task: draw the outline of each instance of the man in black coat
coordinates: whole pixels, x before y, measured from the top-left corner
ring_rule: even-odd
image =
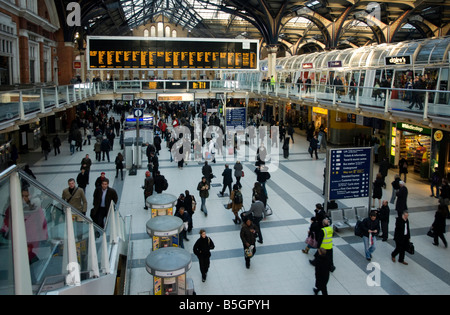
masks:
[[[98,225],[103,228],[104,226],[104,219],[107,217],[112,200],[117,205],[118,199],[117,193],[114,188],[109,187],[109,180],[106,178],[102,180],[101,186],[95,189],[93,197],[93,207],[90,215],[94,222]]]
[[[168,185],[167,181],[164,176],[160,174],[160,171],[157,171],[155,177],[154,178],[155,191],[159,194],[160,194],[165,190],[167,189]]]
[[[408,192],[407,187],[406,187],[404,182],[403,181],[399,181],[400,188],[397,193],[396,210],[398,214],[398,217],[401,217],[404,211],[408,209],[407,204],[407,200]]]
[[[214,176],[213,177],[213,172],[211,167],[206,160],[205,163],[203,167],[202,168],[202,174],[205,178],[208,183],[209,186],[209,184]]]
[[[229,191],[229,195],[231,196],[231,188],[233,181],[232,174],[232,170],[230,169],[228,164],[226,164],[225,167],[225,169],[222,174],[223,178],[223,188],[220,194],[221,194],[222,198],[224,196],[224,192],[227,187],[228,187]]]
[[[405,253],[406,250],[409,245],[411,235],[410,234],[410,227],[408,218],[409,214],[405,210],[401,216],[397,217],[395,227],[394,235],[394,239],[396,246],[394,250],[391,254],[392,261],[394,262],[396,261],[395,257],[399,254],[399,258],[398,262],[408,266],[408,263],[404,261]]]
[[[111,150],[110,143],[106,136],[103,136],[103,140],[102,140],[100,145],[102,154],[102,161],[105,161],[105,154],[109,163],[110,161],[109,151]]]

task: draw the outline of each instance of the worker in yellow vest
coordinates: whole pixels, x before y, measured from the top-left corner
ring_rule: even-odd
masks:
[[[326,255],[329,260],[330,264],[330,270],[332,273],[335,269],[335,267],[333,261],[333,243],[332,239],[333,235],[333,229],[330,225],[330,223],[329,219],[325,218],[322,222],[323,228],[321,229],[321,233],[319,233],[317,241],[318,243],[318,248],[322,248],[326,250]],[[315,265],[315,260],[310,260],[311,265]],[[315,257],[317,256],[317,252],[316,251]]]
[[[276,79],[272,74],[270,81],[271,88],[272,92],[274,92],[276,83]]]

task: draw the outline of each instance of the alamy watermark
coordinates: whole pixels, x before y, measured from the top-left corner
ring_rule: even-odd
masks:
[[[70,11],[67,16],[66,21],[68,26],[72,27],[77,26],[81,26],[81,8],[79,3],[75,2],[71,2],[67,4],[66,9],[68,11]]]

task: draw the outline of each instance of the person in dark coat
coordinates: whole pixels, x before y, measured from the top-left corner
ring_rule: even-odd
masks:
[[[144,190],[144,209],[148,211],[148,207],[146,203],[147,198],[151,196],[153,194],[154,186],[154,179],[151,175],[150,171],[146,171],[145,176],[144,184],[142,187]]]
[[[102,161],[105,161],[105,154],[109,163],[110,161],[109,151],[111,150],[110,143],[106,136],[104,136],[102,142],[101,140],[100,146],[102,154]]]
[[[320,292],[322,292],[322,295],[328,295],[327,284],[329,280],[330,266],[330,262],[326,254],[326,250],[323,248],[319,248],[316,255],[315,264],[315,286],[313,290],[316,296]]]
[[[404,211],[408,209],[407,204],[408,190],[403,181],[399,181],[399,185],[400,187],[396,195],[397,195],[396,208],[395,208],[398,214],[398,217],[401,217],[403,212]]]
[[[320,233],[321,226],[317,221],[316,217],[311,217],[311,223],[308,232],[308,237],[310,237],[314,239],[316,239],[316,234],[317,236],[319,232]],[[304,250],[303,248],[302,251],[303,253],[308,254],[309,250],[312,248],[314,248],[309,244],[308,243]]]
[[[53,140],[53,145],[55,156],[58,154],[60,154],[61,140],[58,135],[59,134],[56,134],[53,139],[52,142]]]
[[[392,194],[391,198],[390,203],[393,204],[395,203],[396,195],[398,191],[400,188],[400,183],[399,185],[400,179],[400,175],[396,174],[395,177],[394,181],[391,182],[392,188]]]
[[[247,219],[242,225],[240,233],[240,237],[243,244],[244,250],[246,249],[250,249],[254,255],[256,251],[256,245],[255,247],[256,239],[257,228],[250,219]],[[250,261],[251,257],[249,257],[245,256],[246,269],[250,268]]]
[[[404,174],[404,178],[403,181],[406,182],[406,178],[408,171],[408,164],[407,160],[403,157],[399,162],[399,175]]]
[[[154,137],[154,141],[153,143],[155,147],[156,151],[156,154],[159,155],[159,151],[161,150],[161,145],[162,141],[160,136],[158,132],[157,132]]]
[[[93,208],[91,211],[90,215],[94,222],[102,228],[104,227],[104,219],[107,217],[112,200],[117,205],[118,199],[117,191],[110,187],[109,186],[109,180],[105,178],[102,181],[101,186],[95,189],[93,197]],[[105,191],[105,197],[103,201],[103,194]]]
[[[213,177],[212,167],[209,165],[207,161],[205,161],[205,163],[203,167],[202,168],[202,174],[206,179],[208,183],[209,185]]]
[[[193,248],[193,252],[197,257],[199,261],[199,265],[202,276],[202,281],[205,282],[206,280],[208,269],[209,271],[211,252],[209,251],[215,248],[214,242],[210,239],[212,238],[206,236],[206,231],[202,228],[199,233],[200,237],[195,243]]]
[[[317,153],[319,141],[318,140],[317,135],[315,135],[310,141],[309,151],[310,151],[311,158],[313,158],[313,153],[315,153],[315,156],[317,160],[318,158],[318,153]]]
[[[372,199],[373,197],[372,207],[375,207],[375,199],[378,199],[378,209],[381,208],[381,201],[383,192],[382,191],[382,187],[386,185],[385,184],[383,177],[381,173],[378,173],[374,182],[373,183],[373,194]]]
[[[116,174],[115,178],[118,178],[119,170],[120,170],[121,175],[121,179],[123,182],[123,170],[124,166],[123,163],[124,159],[122,153],[121,155],[120,151],[116,157],[115,161],[116,169]]]
[[[387,199],[382,202],[382,208],[381,206],[379,213],[379,217],[378,215],[380,222],[382,235],[379,236],[381,237],[383,242],[388,240],[388,230],[390,214],[390,210]]]
[[[83,190],[86,194],[86,188],[88,184],[88,177],[85,168],[81,168],[81,170],[76,179],[77,184],[79,188],[83,189]]]
[[[284,142],[282,147],[283,151],[283,155],[285,159],[289,158],[289,147],[290,137],[288,136],[289,137],[285,137]]]
[[[391,258],[394,263],[396,261],[395,257],[399,254],[399,258],[398,262],[408,266],[408,263],[404,261],[405,253],[406,250],[409,245],[411,235],[410,234],[410,228],[408,219],[409,215],[407,211],[405,210],[402,215],[396,218],[395,230],[394,231],[394,239],[396,246],[394,250],[391,254]]]
[[[189,241],[186,234],[187,232],[187,227],[189,224],[190,219],[190,215],[186,212],[184,207],[182,206],[181,206],[174,216],[178,217],[181,219],[182,219],[184,226],[183,230],[179,233],[179,246],[182,248],[184,248],[184,240]]]
[[[48,159],[48,155],[51,150],[50,142],[48,141],[46,136],[43,136],[41,139],[41,144],[42,152],[44,153],[45,159],[46,160]]]
[[[383,158],[379,164],[379,172],[381,175],[384,183],[386,177],[388,174],[389,167],[389,163],[387,158]],[[386,188],[386,184],[385,183],[383,187]]]
[[[166,178],[162,175],[161,176],[160,171],[157,171],[154,178],[155,191],[159,194],[160,194],[165,190],[167,189],[167,182]]]
[[[189,190],[185,190],[184,204],[185,210],[189,214],[191,219],[189,222],[188,228],[187,231],[189,234],[192,230],[193,226],[193,215],[195,210],[193,208],[193,202],[195,202],[195,198],[194,196],[190,194]]]
[[[232,184],[233,183],[232,170],[230,169],[228,164],[225,164],[225,168],[222,174],[223,178],[223,187],[221,193],[220,191],[221,196],[224,196],[224,192],[227,187],[228,187],[229,191],[229,196],[231,196]]]
[[[446,219],[448,215],[448,209],[443,205],[439,205],[437,210],[435,214],[435,218],[433,223],[432,225],[432,229],[434,233],[434,240],[433,245],[438,246],[439,242],[438,238],[442,238],[441,239],[446,249],[448,246],[446,239],[444,235],[446,228]]]

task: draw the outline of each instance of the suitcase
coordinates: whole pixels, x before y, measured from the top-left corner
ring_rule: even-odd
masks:
[[[242,221],[242,223],[245,223],[249,218],[253,223],[254,219],[253,221],[253,215],[251,213],[247,213],[247,211],[243,211],[240,213],[240,217]]]

